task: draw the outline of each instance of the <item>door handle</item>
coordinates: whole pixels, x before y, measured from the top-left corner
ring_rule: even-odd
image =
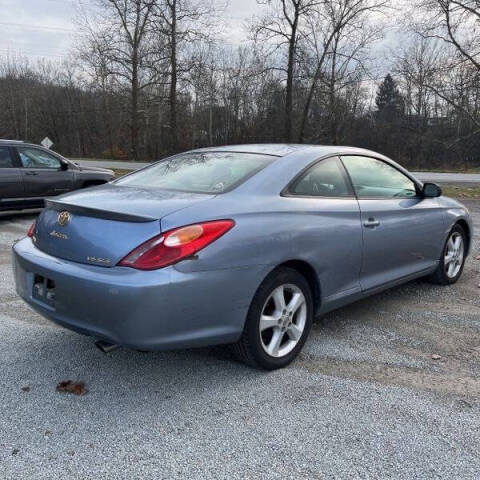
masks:
[[[367,228],[374,228],[379,226],[380,224],[381,223],[377,220],[373,218],[369,218],[368,220],[364,222],[364,226]]]
[[[32,171],[28,171],[27,170],[26,175],[33,176],[39,175],[38,174],[38,172]]]

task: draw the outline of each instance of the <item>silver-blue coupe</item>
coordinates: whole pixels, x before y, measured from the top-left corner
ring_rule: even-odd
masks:
[[[17,292],[34,310],[62,326],[94,337],[105,352],[119,345],[144,351],[231,343],[238,357],[256,368],[275,369],[289,364],[303,348],[315,316],[414,278],[426,277],[442,285],[454,284],[460,276],[471,244],[472,226],[467,208],[444,195],[436,184],[421,182],[395,162],[375,152],[351,147],[291,145],[243,145],[195,150],[167,158],[107,184],[47,200],[46,206],[24,239],[13,245],[13,260]]]

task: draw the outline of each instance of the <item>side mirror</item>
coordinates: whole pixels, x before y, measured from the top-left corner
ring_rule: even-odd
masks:
[[[68,164],[64,162],[61,162],[61,167],[59,168],[63,171],[69,170],[68,169]]]
[[[436,184],[432,183],[424,183],[423,188],[423,196],[426,198],[434,198],[439,197],[442,195],[442,191],[440,187]]]

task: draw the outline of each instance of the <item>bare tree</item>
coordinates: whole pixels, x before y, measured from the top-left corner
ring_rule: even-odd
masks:
[[[408,45],[398,53],[394,54],[395,62],[394,70],[400,79],[406,103],[406,107],[408,115],[414,115],[422,119],[422,122],[426,122],[432,111],[435,105],[433,92],[425,86],[431,84],[434,78],[441,53],[439,47],[438,42],[431,42],[421,37],[417,37],[412,45]]]
[[[353,62],[359,66],[362,62],[360,56],[370,44],[380,37],[383,29],[369,19],[372,15],[382,12],[389,3],[384,0],[326,0],[313,11],[308,20],[309,33],[306,35],[305,48],[312,52],[309,58],[311,80],[303,110],[298,141],[304,142],[305,130],[314,94],[320,80],[328,78],[328,83],[331,113],[334,109],[335,93],[340,74],[346,73]],[[329,72],[325,72],[326,63],[330,63]],[[336,134],[334,134],[332,140],[336,142]]]
[[[156,81],[158,74],[155,65],[159,54],[158,49],[154,48],[148,40],[153,12],[158,0],[96,0],[97,10],[96,14],[84,15],[82,26],[86,35],[86,45],[84,45],[82,59],[93,65],[96,70],[101,70],[103,76],[110,75],[120,83],[125,82],[128,86],[130,97],[130,117],[131,153],[133,158],[137,160],[139,153],[138,141],[140,116],[139,99],[141,91],[152,85]]]
[[[415,30],[424,40],[438,42],[444,46],[441,57],[440,54],[436,61],[435,75],[428,79],[424,86],[468,118],[476,127],[476,132],[480,132],[480,121],[478,107],[474,102],[466,101],[465,95],[459,94],[459,90],[477,92],[480,73],[480,4],[478,0],[418,0],[415,4],[415,8],[420,9],[422,13],[421,19],[415,22]]]
[[[155,10],[156,26],[160,34],[160,42],[164,42],[167,50],[169,74],[168,88],[170,140],[170,150],[175,151],[178,147],[178,124],[177,115],[179,82],[182,76],[192,68],[194,59],[189,53],[188,45],[194,42],[210,42],[213,37],[211,30],[212,23],[216,18],[214,6],[210,1],[200,0],[160,0]]]
[[[416,34],[405,35],[387,59],[381,58],[381,75],[375,74],[374,59],[380,60],[374,43],[381,34],[386,0],[260,0],[266,14],[256,19],[252,28],[254,41],[238,48],[211,37],[219,31],[210,4],[203,0],[90,0],[88,11],[81,22],[84,34],[75,62],[58,63],[50,61],[33,62],[14,56],[0,58],[0,136],[39,141],[47,134],[55,143],[55,148],[67,155],[154,159],[190,147],[236,143],[274,142],[295,139],[316,143],[347,143],[381,151],[411,166],[476,165],[480,148],[480,76],[479,3],[472,0],[413,0]],[[387,70],[392,72],[407,106],[397,115],[384,115],[374,106],[375,89]],[[403,31],[412,33],[411,26],[404,24]]]
[[[256,0],[260,4],[268,5],[270,9],[268,13],[257,20],[253,27],[255,41],[271,44],[271,54],[279,56],[282,50],[286,47],[286,62],[276,68],[286,74],[284,125],[284,139],[288,142],[293,139],[292,117],[293,115],[295,67],[296,66],[299,42],[306,34],[307,20],[317,6],[321,4],[324,0]]]

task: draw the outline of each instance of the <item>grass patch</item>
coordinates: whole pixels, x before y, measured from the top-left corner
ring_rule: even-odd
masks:
[[[431,168],[415,167],[411,167],[409,171],[423,172],[440,173],[450,173],[473,174],[480,174],[480,167],[448,168],[447,167],[443,168]]]
[[[132,172],[132,170],[124,169],[112,169],[115,174],[115,178],[118,178]]]
[[[442,190],[444,195],[457,198],[464,199],[480,199],[480,187],[475,187],[477,186],[472,187],[449,185],[441,185]]]

